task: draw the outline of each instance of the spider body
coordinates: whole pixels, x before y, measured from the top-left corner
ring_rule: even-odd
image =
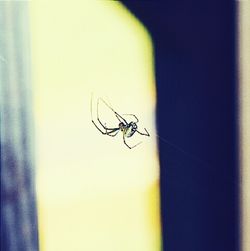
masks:
[[[120,115],[109,105],[101,98],[99,98],[97,102],[97,121],[99,122],[99,126],[93,119],[92,112],[92,98],[91,101],[91,110],[92,122],[97,129],[104,135],[114,137],[121,131],[123,135],[123,141],[126,146],[131,149],[143,142],[140,142],[133,146],[129,146],[126,141],[126,138],[130,138],[131,137],[136,133],[146,136],[150,136],[148,132],[145,127],[144,129],[146,133],[141,133],[143,132],[138,131],[138,127],[137,124],[139,120],[136,115],[132,114],[123,114],[132,116],[137,120],[135,121],[128,122]],[[102,101],[108,108],[112,110],[116,117],[119,121],[118,127],[112,128],[107,127],[106,124],[101,121],[99,117],[99,102]]]
[[[131,122],[127,124],[124,124],[122,121],[119,125],[120,130],[123,132],[124,136],[128,138],[133,136],[134,134],[137,130],[137,126],[135,122]]]

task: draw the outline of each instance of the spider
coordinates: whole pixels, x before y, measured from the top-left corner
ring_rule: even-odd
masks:
[[[104,135],[114,137],[121,131],[123,135],[123,141],[126,146],[130,149],[131,149],[142,143],[143,142],[140,142],[132,146],[128,145],[126,141],[126,138],[130,138],[131,137],[136,133],[137,133],[144,136],[150,136],[148,132],[145,127],[144,129],[146,133],[145,133],[138,131],[138,127],[137,124],[139,120],[136,115],[132,114],[122,114],[132,116],[135,118],[136,122],[130,121],[132,122],[128,122],[109,105],[104,99],[100,98],[98,98],[97,105],[97,121],[98,121],[100,125],[98,126],[96,122],[93,120],[92,111],[92,96],[91,99],[91,116],[92,122],[97,129]],[[99,102],[102,101],[115,115],[119,122],[118,127],[112,128],[106,127],[106,124],[102,122],[99,118]]]

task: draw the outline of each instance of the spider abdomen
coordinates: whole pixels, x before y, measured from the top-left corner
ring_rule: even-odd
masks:
[[[133,135],[136,131],[132,126],[127,126],[129,127],[124,128],[124,133],[125,137],[132,137]]]

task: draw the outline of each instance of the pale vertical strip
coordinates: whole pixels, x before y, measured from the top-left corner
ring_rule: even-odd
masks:
[[[1,117],[1,205],[1,248],[6,251],[34,251],[38,249],[38,242],[36,218],[36,212],[34,184],[34,171],[32,149],[33,145],[32,122],[32,113],[30,72],[29,33],[28,2],[5,1],[0,3],[0,81]]]
[[[240,141],[241,160],[241,164],[242,194],[241,198],[242,204],[241,206],[242,210],[241,225],[242,223],[242,251],[250,251],[250,1],[246,0],[244,1],[239,1],[239,63],[240,95],[240,135],[241,143]]]

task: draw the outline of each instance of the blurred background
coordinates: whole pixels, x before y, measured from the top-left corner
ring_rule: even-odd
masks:
[[[134,250],[138,251],[169,250],[242,250],[246,251],[250,248],[247,236],[249,229],[249,161],[249,94],[249,59],[249,1],[223,1],[219,3],[195,1],[191,3],[172,3],[157,1],[53,1],[0,1],[0,43],[1,119],[1,250],[61,250]],[[148,129],[150,138],[137,135],[128,142],[132,145],[142,141],[140,145],[131,150],[124,145],[120,133],[115,138],[102,136],[91,122],[91,94],[93,94],[92,104],[95,118],[98,97],[104,98],[119,114],[133,113],[139,117],[139,130]],[[118,123],[105,105],[100,104],[101,120],[109,126],[117,127]]]

